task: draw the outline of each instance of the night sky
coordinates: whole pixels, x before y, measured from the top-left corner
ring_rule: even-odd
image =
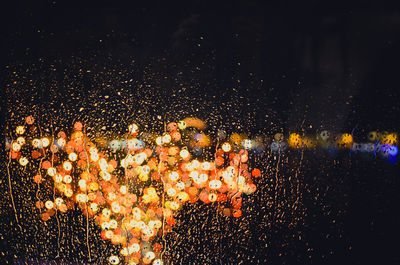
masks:
[[[71,128],[74,121],[81,120],[96,133],[111,137],[120,133],[134,114],[152,130],[162,130],[163,120],[177,121],[187,116],[196,116],[208,122],[210,135],[222,128],[229,133],[239,131],[269,141],[277,132],[315,134],[325,129],[335,133],[352,132],[356,141],[365,142],[369,131],[400,132],[400,8],[392,1],[292,1],[168,1],[69,1],[17,0],[2,7],[1,26],[2,133],[4,137],[28,113],[37,115],[44,128],[54,121],[60,129]],[[278,157],[269,153],[254,154],[253,163],[264,169],[266,175],[257,182],[258,191],[244,198],[243,219],[218,218],[212,205],[189,205],[179,213],[177,224],[168,239],[171,264],[400,264],[400,199],[399,162],[392,163],[377,157],[351,155],[347,152],[290,150]],[[26,259],[43,263],[53,260],[61,264],[82,264],[87,261],[85,242],[77,240],[86,233],[80,227],[86,223],[77,210],[63,217],[65,238],[61,257],[55,257],[54,223],[43,228],[30,207],[35,191],[24,187],[24,179],[13,171],[21,217],[26,220],[27,233],[21,235],[13,220],[14,215],[9,200],[6,172],[7,152],[1,152],[2,165],[0,227],[1,242],[0,258],[23,265]],[[116,248],[94,236],[93,251],[98,263],[103,264],[102,255]],[[291,192],[298,182],[302,193],[300,206],[293,210],[291,205],[296,198]],[[276,174],[279,178],[278,207],[270,203]],[[93,234],[99,229],[92,223]]]

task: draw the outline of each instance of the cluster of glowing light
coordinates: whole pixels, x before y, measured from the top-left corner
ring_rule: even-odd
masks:
[[[206,204],[217,202],[224,206],[220,212],[237,217],[241,216],[241,195],[253,193],[256,189],[252,177],[261,177],[261,172],[258,168],[250,172],[246,163],[249,155],[248,151],[254,146],[253,141],[238,134],[217,149],[212,160],[203,160],[199,157],[193,157],[203,153],[205,148],[211,147],[211,138],[202,131],[207,127],[202,120],[195,118],[187,118],[177,123],[172,122],[167,125],[167,131],[155,138],[155,145],[150,144],[148,148],[143,140],[138,139],[139,125],[130,124],[125,139],[113,139],[105,146],[110,150],[95,145],[95,141],[85,134],[83,123],[76,122],[69,137],[66,132],[58,132],[57,137],[51,136],[40,137],[27,133],[34,122],[34,118],[30,115],[26,120],[26,125],[17,127],[15,132],[19,137],[10,143],[10,157],[17,160],[21,166],[26,167],[28,163],[39,166],[39,171],[34,168],[33,181],[39,185],[46,179],[53,180],[55,192],[54,198],[43,202],[39,199],[36,203],[36,207],[42,209],[41,219],[48,222],[57,210],[63,213],[77,205],[85,215],[94,219],[101,228],[101,238],[122,247],[120,253],[110,256],[107,261],[112,264],[119,264],[122,260],[128,264],[162,264],[162,251],[164,247],[160,240],[176,222],[175,215],[185,203],[201,201]],[[186,128],[194,128],[201,131],[192,135],[187,147],[181,140]],[[122,158],[117,162],[110,153],[120,152]],[[142,247],[148,243],[152,243],[150,248]]]

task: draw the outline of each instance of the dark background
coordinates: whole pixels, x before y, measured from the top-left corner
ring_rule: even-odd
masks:
[[[228,123],[241,123],[253,134],[259,133],[271,136],[278,131],[317,131],[323,129],[339,132],[354,132],[360,142],[367,140],[364,135],[371,130],[399,131],[400,13],[395,1],[273,1],[130,1],[126,3],[114,1],[39,1],[13,1],[2,7],[1,47],[2,77],[4,83],[2,111],[3,125],[7,123],[16,97],[33,105],[64,100],[75,88],[48,86],[27,87],[11,85],[13,69],[25,69],[41,60],[41,66],[34,69],[32,76],[47,82],[46,71],[55,65],[55,79],[61,78],[66,71],[74,72],[72,56],[84,59],[80,64],[93,71],[103,65],[124,68],[135,73],[136,83],[148,83],[152,78],[159,80],[156,94],[160,103],[146,113],[157,115],[165,110],[163,106],[176,103],[180,96],[169,96],[185,87],[183,97],[196,106],[208,104],[197,113],[195,106],[188,113],[206,117],[208,108],[222,116]],[[298,230],[294,231],[282,225],[275,234],[273,225],[262,223],[262,217],[271,211],[263,207],[264,201],[260,196],[269,196],[267,181],[255,199],[249,201],[249,210],[259,214],[248,216],[248,226],[243,233],[253,234],[240,241],[229,233],[236,226],[228,220],[217,229],[225,226],[225,243],[229,246],[237,246],[238,250],[230,252],[229,247],[225,247],[222,264],[233,262],[283,264],[331,264],[339,262],[346,264],[400,264],[398,237],[400,220],[399,179],[399,166],[370,158],[306,154],[301,171],[304,193],[304,208],[309,213]],[[211,262],[201,258],[207,248],[199,246],[190,257],[175,257],[177,261],[203,263]],[[93,91],[93,76],[78,76],[83,85],[76,93],[82,94]],[[282,177],[292,174],[300,154],[292,154],[295,164],[285,163]],[[14,241],[7,236],[2,247],[6,255],[12,256],[14,250],[7,250]],[[303,234],[308,244],[295,243],[293,238]],[[189,217],[182,217],[182,230],[191,225]],[[114,97],[112,88],[95,88]],[[138,85],[125,88],[132,93],[137,93]],[[212,251],[213,245],[205,239],[203,243]],[[196,238],[208,238],[199,231]],[[23,93],[36,97],[24,99]],[[161,82],[158,74],[167,76]],[[209,236],[215,227],[211,223]],[[60,95],[57,100],[49,95]]]

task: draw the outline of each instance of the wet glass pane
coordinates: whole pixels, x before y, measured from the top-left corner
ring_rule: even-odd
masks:
[[[0,264],[341,264],[400,264],[396,241],[400,235],[398,137],[400,120],[399,51],[400,16],[395,5],[339,3],[268,3],[253,0],[222,3],[207,1],[164,1],[155,5],[144,2],[119,3],[112,1],[21,1],[9,4],[4,15],[2,51],[2,130],[4,143],[1,149],[0,210]]]

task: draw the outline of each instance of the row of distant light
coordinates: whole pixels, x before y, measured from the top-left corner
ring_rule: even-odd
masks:
[[[379,152],[384,155],[388,155],[395,156],[398,154],[398,147],[394,145],[375,143],[377,144],[369,143],[353,143],[350,150],[355,153],[364,152],[368,153],[375,152]],[[288,145],[284,142],[273,141],[270,145],[266,145],[258,142],[254,140],[246,139],[242,141],[241,146],[248,150],[253,150],[259,152],[263,151],[269,147],[271,151],[276,152],[280,151],[284,151],[288,149]],[[145,144],[142,140],[133,139],[135,140],[112,140],[109,144],[110,148],[114,150],[121,149],[128,147],[130,149],[137,149],[144,148]],[[231,144],[227,142],[224,142],[221,147],[225,152],[229,152],[232,148]],[[193,148],[193,153],[196,155],[200,155],[202,152],[202,148],[197,146]],[[330,148],[334,148],[333,144],[332,146],[327,147]]]
[[[398,147],[394,145],[385,144],[381,144],[377,143],[378,144],[368,143],[353,143],[350,149],[349,150],[354,153],[380,153],[385,156],[385,155],[396,156],[398,153]],[[286,143],[282,142],[273,141],[269,147],[270,147],[271,151],[276,152],[284,151],[289,148],[288,147]],[[331,145],[333,146],[326,147],[327,149],[334,150],[335,146]]]
[[[352,143],[350,150],[356,153],[360,152],[373,153],[379,152],[383,155],[397,156],[398,152],[398,146],[387,144],[380,144],[378,141],[376,144],[370,143]],[[241,145],[242,147],[248,150],[253,150],[260,153],[269,147],[271,151],[275,152],[284,151],[289,147],[286,143],[281,141],[273,141],[269,146],[254,140],[248,139],[243,139]],[[109,142],[109,147],[113,150],[115,150],[127,148],[133,150],[137,150],[145,147],[144,141],[138,139],[120,140],[114,139]],[[8,150],[11,146],[11,150],[18,152],[23,144],[25,144],[25,137],[20,136],[11,145],[10,139],[6,139],[6,147]],[[50,144],[50,140],[45,137],[41,139],[33,139],[32,142],[33,147],[38,148],[46,147]],[[167,134],[156,139],[156,144],[161,145],[171,141],[171,136]],[[64,138],[60,138],[55,142],[55,146],[60,149],[66,144]],[[228,142],[224,142],[221,147],[227,153],[232,149],[232,145]],[[192,150],[195,155],[200,155],[203,151],[202,147],[196,146]],[[16,129],[17,134],[23,134],[26,129],[22,126],[18,126]],[[334,148],[334,146],[328,146],[328,148]],[[325,136],[326,133],[322,135]]]

